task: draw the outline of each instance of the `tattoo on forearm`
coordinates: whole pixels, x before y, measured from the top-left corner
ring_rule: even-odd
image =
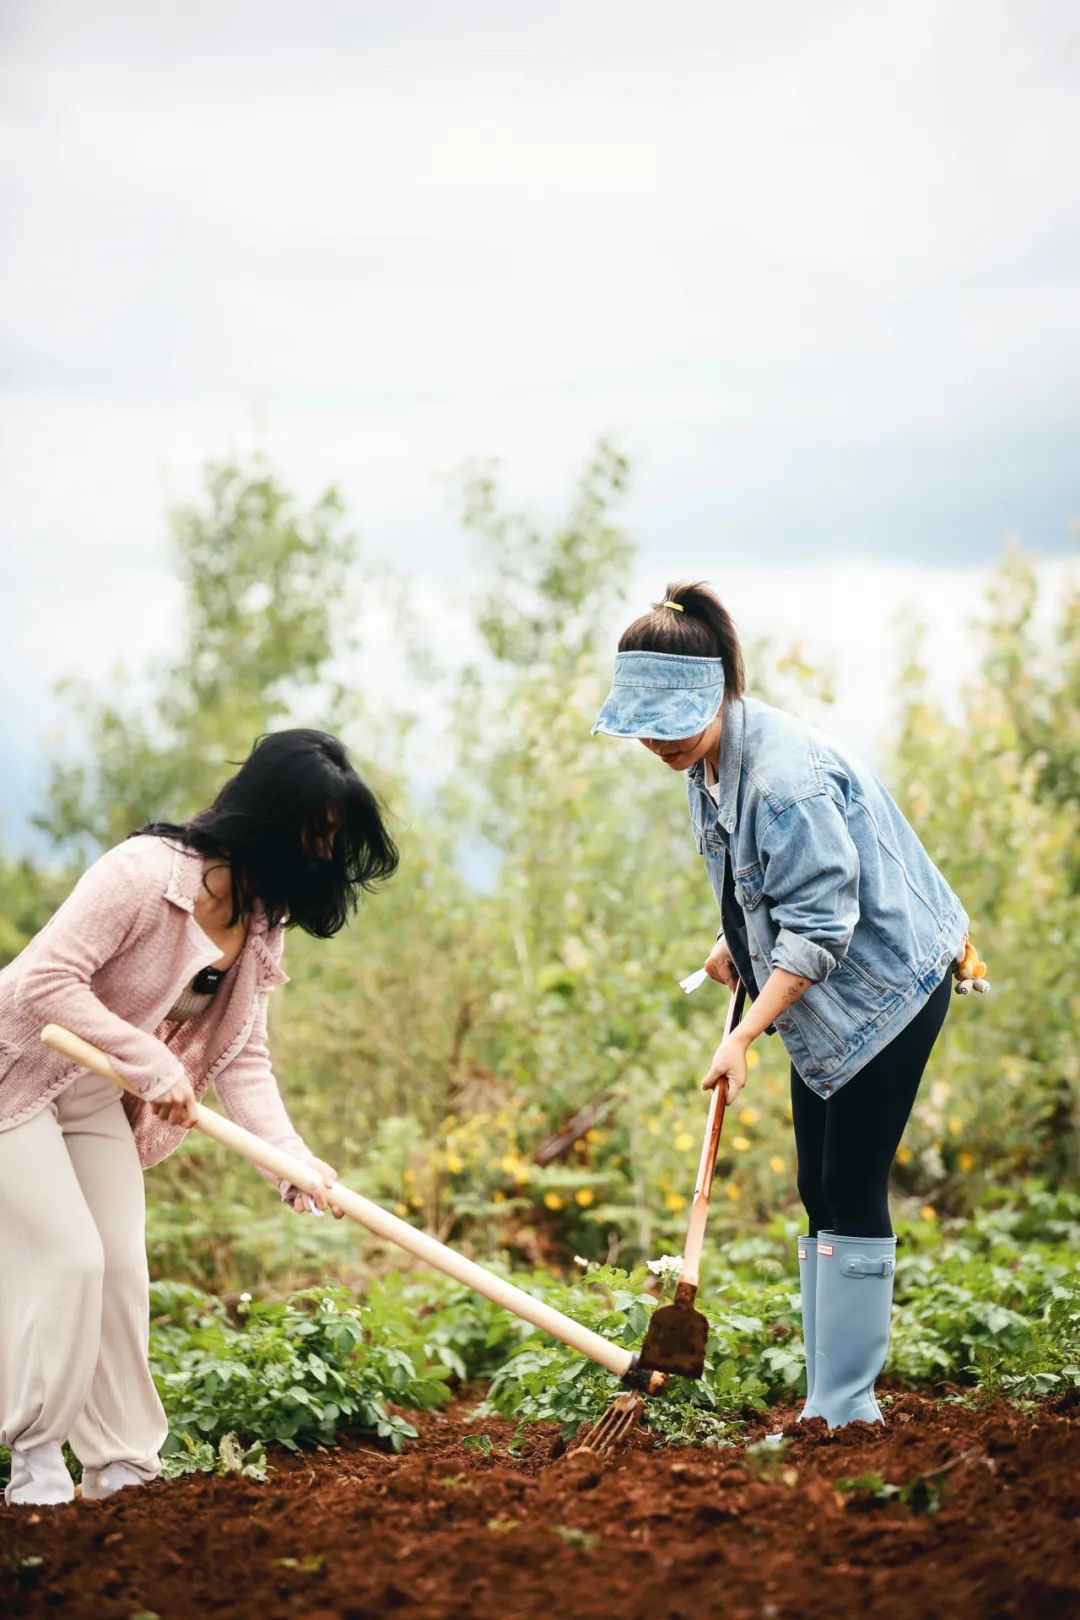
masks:
[[[812,981],[800,976],[793,976],[793,981],[786,986],[784,992],[786,1004],[791,1005],[798,1001],[809,987]]]

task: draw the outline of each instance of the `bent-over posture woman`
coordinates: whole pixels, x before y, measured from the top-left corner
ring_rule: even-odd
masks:
[[[66,1440],[83,1466],[83,1496],[96,1499],[155,1478],[167,1423],[148,1368],[148,1272],[145,1252],[142,1168],[158,1163],[182,1141],[200,1094],[213,1082],[228,1117],[318,1167],[327,1186],[336,1173],[310,1153],[293,1128],[278,1091],[267,1047],[267,996],[286,979],[280,965],[285,925],[328,939],[343,927],[362,890],[394,873],[398,856],[374,795],[355,772],[340,741],[315,730],[290,730],[264,737],[208,809],[182,825],[154,824],[105,854],[89,869],[53,918],[0,974],[0,1442],[13,1450],[8,1503],[63,1503],[74,1494],[60,1448]],[[57,1022],[104,1049],[134,1097],[40,1044],[41,1030]],[[308,1207],[307,1194],[282,1186],[281,1194],[298,1212]]]

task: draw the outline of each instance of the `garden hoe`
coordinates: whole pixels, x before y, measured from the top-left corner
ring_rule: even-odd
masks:
[[[329,1205],[381,1238],[391,1242],[594,1361],[623,1380],[629,1388],[657,1394],[665,1384],[662,1370],[638,1372],[639,1359],[632,1351],[611,1342],[395,1216],[338,1182],[326,1191]],[[195,1128],[275,1176],[311,1194],[323,1186],[321,1175],[307,1164],[200,1104]],[[43,1029],[41,1041],[83,1067],[124,1086],[106,1054],[80,1037],[52,1023]],[[641,1397],[625,1397],[642,1407]]]
[[[631,1374],[648,1390],[648,1376],[665,1378],[672,1374],[697,1379],[703,1374],[709,1322],[695,1307],[699,1272],[711,1188],[726,1106],[726,1085],[718,1083],[712,1091],[679,1280],[673,1303],[656,1310],[650,1319],[643,1344],[631,1363]],[[615,1398],[608,1410],[574,1448],[574,1452],[608,1452],[626,1443],[644,1411],[644,1403],[639,1394],[625,1394]],[[746,989],[740,982],[732,995],[724,1031],[725,1041],[742,1017]]]

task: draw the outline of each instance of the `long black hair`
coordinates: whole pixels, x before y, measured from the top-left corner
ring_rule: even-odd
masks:
[[[377,797],[356,772],[343,745],[336,737],[313,729],[291,729],[262,736],[234,776],[226,782],[210,806],[182,825],[155,821],[139,831],[174,840],[204,856],[228,866],[232,885],[232,924],[259,902],[271,927],[283,922],[325,939],[339,932],[355,909],[361,892],[391,877],[398,866],[399,853],[387,829]]]
[[[734,623],[715,592],[705,582],[677,582],[666,586],[663,602],[653,605],[652,611],[638,618],[622,634],[617,651],[647,651],[697,657],[717,657],[723,661],[725,701],[732,701],[744,695],[745,677],[742,649]]]

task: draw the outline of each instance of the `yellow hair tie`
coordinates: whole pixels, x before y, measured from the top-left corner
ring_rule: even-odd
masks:
[[[678,603],[667,599],[660,605],[680,612],[684,612],[684,606]]]

